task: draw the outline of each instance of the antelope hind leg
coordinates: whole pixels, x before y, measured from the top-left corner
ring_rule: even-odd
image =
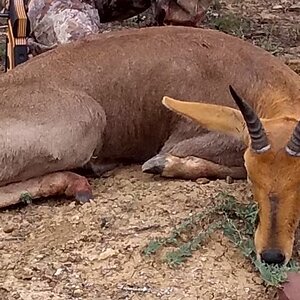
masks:
[[[38,103],[31,109],[25,105],[30,94],[24,93],[26,97],[22,100],[23,105],[18,105],[16,109],[8,103],[4,109],[12,114],[8,117],[0,110],[0,115],[4,119],[1,131],[1,153],[4,159],[0,160],[0,207],[2,207],[20,202],[20,196],[24,193],[28,193],[31,198],[38,198],[59,195],[73,196],[78,200],[83,202],[89,200],[92,194],[91,189],[86,179],[66,170],[73,170],[83,166],[95,155],[101,151],[103,142],[103,134],[106,124],[106,116],[102,106],[84,92],[61,89],[49,88],[49,90],[37,91],[34,97],[40,97],[39,101],[34,98],[27,102]],[[22,123],[11,124],[10,118],[23,120],[23,110],[30,110],[25,125],[20,130]],[[10,143],[6,142],[8,135]]]
[[[44,197],[63,195],[69,197],[73,197],[80,202],[87,202],[92,199],[92,192],[91,187],[86,178],[77,174],[66,171],[64,172],[57,172],[34,178],[21,182],[9,184],[5,186],[0,187],[0,208],[6,207],[26,200],[27,195],[31,199],[36,199]]]

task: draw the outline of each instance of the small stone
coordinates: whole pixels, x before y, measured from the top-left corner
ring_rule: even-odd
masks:
[[[273,20],[277,18],[276,15],[263,11],[260,15],[263,20]]]
[[[77,202],[73,201],[68,205],[70,209],[71,208],[75,208],[76,207],[76,203]]]
[[[15,228],[14,227],[13,225],[7,225],[3,227],[3,232],[5,233],[9,233],[13,232]]]
[[[201,184],[206,184],[210,182],[211,181],[207,178],[200,178],[196,180],[196,183]]]
[[[36,254],[36,259],[39,260],[43,259],[45,256],[42,254],[38,254],[37,256]]]
[[[108,228],[109,227],[109,223],[108,218],[104,217],[100,218],[100,228]]]
[[[4,248],[5,247],[3,242],[0,242],[0,250],[3,250]]]
[[[11,296],[12,296],[13,299],[20,299],[20,294],[17,292],[12,292]]]
[[[26,268],[26,266],[23,270],[23,273],[21,277],[23,280],[31,280],[33,276],[33,272],[30,268]]]
[[[289,10],[292,11],[300,11],[300,4],[295,4],[291,6]]]
[[[234,182],[233,178],[230,176],[226,176],[226,181],[225,179],[226,183],[231,184]]]
[[[283,9],[283,6],[281,5],[276,5],[271,8],[274,10],[278,10]]]
[[[82,290],[78,288],[74,290],[73,294],[75,297],[79,297],[83,295],[83,290]]]
[[[63,269],[62,268],[58,268],[54,274],[54,276],[59,276],[63,271]]]
[[[97,256],[98,259],[100,260],[104,260],[117,254],[117,251],[114,250],[109,248],[110,249],[108,249]]]
[[[259,285],[262,285],[264,283],[262,279],[263,278],[258,277],[254,277],[253,280],[253,282]]]

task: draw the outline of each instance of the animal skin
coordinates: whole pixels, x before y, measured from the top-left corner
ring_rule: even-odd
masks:
[[[99,175],[120,163],[143,163],[142,171],[172,178],[196,179],[201,177],[222,178],[229,176],[240,179],[249,177],[253,186],[254,197],[260,206],[259,223],[255,236],[256,249],[259,257],[265,250],[264,261],[279,263],[279,253],[286,263],[292,255],[294,233],[299,221],[300,212],[299,199],[300,158],[287,153],[286,146],[299,119],[300,111],[300,80],[298,75],[282,62],[265,51],[242,40],[217,31],[196,28],[167,26],[139,29],[132,29],[98,35],[60,46],[34,58],[0,77],[0,154],[0,208],[17,203],[28,197],[36,198],[65,194],[83,202],[92,198],[92,192],[86,178],[70,171],[88,167]],[[245,120],[236,103],[248,103],[260,118],[271,146],[260,154],[252,149]],[[229,85],[234,88],[230,94]]]

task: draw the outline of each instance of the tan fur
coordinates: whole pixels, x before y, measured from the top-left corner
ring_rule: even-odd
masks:
[[[246,149],[244,156],[247,175],[251,183],[254,196],[259,205],[259,213],[260,221],[255,234],[255,242],[257,253],[261,253],[263,250],[272,248],[281,249],[286,258],[287,263],[292,255],[295,231],[299,223],[300,217],[300,208],[299,204],[300,194],[300,157],[293,157],[287,154],[285,148],[298,121],[293,117],[295,114],[291,112],[291,116],[277,117],[279,112],[275,109],[274,114],[274,118],[266,119],[261,119],[271,145],[271,149],[264,153],[258,154],[252,151],[250,148]],[[180,114],[189,117],[210,130],[214,130],[238,137],[248,145],[249,138],[245,140],[245,126],[243,121],[239,112],[222,106],[174,100],[165,96],[162,101],[164,105]],[[272,211],[270,199],[274,195],[278,200],[275,211],[271,212]],[[274,102],[274,107],[281,105],[279,100]],[[292,111],[297,112],[297,107],[294,107]],[[287,109],[287,112],[290,104],[286,102]],[[272,217],[274,220],[272,225]]]
[[[233,178],[240,178],[246,175],[245,169],[242,167],[229,167],[222,165],[217,164],[210,161],[206,160],[196,157],[189,156],[184,158],[180,158],[170,155],[166,156],[166,162],[165,167],[162,173],[163,176],[168,177],[178,178],[185,179],[196,179],[200,177],[204,177],[224,179],[229,176]]]
[[[279,228],[284,234],[278,235],[278,243],[290,258],[290,245],[298,215],[296,206],[298,174],[298,158],[287,157],[284,153],[284,146],[300,116],[300,77],[283,63],[265,51],[249,43],[217,31],[194,28],[170,26],[128,30],[103,34],[61,46],[38,56],[0,77],[0,185],[13,190],[15,182],[21,182],[56,172],[82,167],[92,159],[94,169],[103,170],[119,162],[149,162],[147,172],[168,172],[168,176],[175,176],[178,169],[165,166],[162,160],[150,161],[158,153],[163,156],[173,155],[179,159],[174,165],[180,166],[181,176],[185,178],[208,175],[225,176],[227,171],[243,178],[245,174],[241,171],[245,146],[236,138],[238,132],[245,132],[238,113],[234,110],[204,105],[205,110],[195,118],[205,125],[200,126],[169,111],[160,101],[164,96],[224,106],[237,109],[227,87],[231,84],[242,97],[246,99],[264,121],[272,146],[271,152],[258,157],[249,150],[245,152],[246,166],[254,186],[256,199],[263,208],[260,214],[263,226],[257,236],[257,250],[267,247],[270,243],[268,222],[270,211],[266,197],[269,192],[277,193],[284,198],[280,203]],[[213,135],[204,126],[213,129],[224,129],[227,134]],[[0,206],[8,205],[5,196],[0,189]],[[80,185],[73,193],[81,195],[85,188]],[[226,135],[234,130],[234,137]],[[64,192],[64,184],[57,193]],[[193,163],[185,157],[194,157]],[[284,117],[291,117],[296,120],[288,120]],[[17,196],[11,202],[19,201]],[[286,215],[293,208],[293,213]],[[289,224],[284,223],[287,217]]]
[[[180,114],[188,117],[199,123],[202,126],[210,130],[216,131],[220,131],[223,133],[232,135],[238,138],[247,143],[248,139],[248,134],[246,126],[243,118],[241,112],[235,109],[228,107],[211,104],[180,101],[164,96],[162,102],[167,108]]]

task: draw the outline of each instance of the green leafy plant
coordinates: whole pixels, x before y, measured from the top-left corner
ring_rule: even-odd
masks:
[[[171,267],[176,267],[184,262],[193,255],[193,252],[199,249],[216,230],[221,230],[225,236],[229,239],[254,266],[259,273],[266,284],[273,286],[278,286],[287,279],[287,272],[292,271],[298,272],[300,269],[298,265],[295,261],[291,261],[287,266],[268,265],[257,260],[253,238],[257,220],[258,210],[255,203],[246,204],[238,203],[234,197],[221,192],[218,196],[218,205],[199,214],[196,214],[184,220],[176,227],[175,227],[167,237],[151,240],[143,251],[145,255],[153,255],[163,248],[171,246],[176,249],[169,251],[165,254],[164,261]],[[192,229],[196,229],[200,227],[204,228],[194,236],[190,236]],[[184,241],[183,235],[188,235],[188,241]]]
[[[250,33],[251,29],[251,22],[248,20],[242,17],[238,16],[231,12],[221,12],[217,10],[209,12],[208,12],[207,16],[207,20],[209,27],[213,28],[226,33],[229,34],[237,36],[241,38],[248,35]]]
[[[31,194],[30,193],[26,191],[27,192],[22,192],[20,196],[20,202],[22,202],[28,205],[29,204],[31,204],[33,199]]]

